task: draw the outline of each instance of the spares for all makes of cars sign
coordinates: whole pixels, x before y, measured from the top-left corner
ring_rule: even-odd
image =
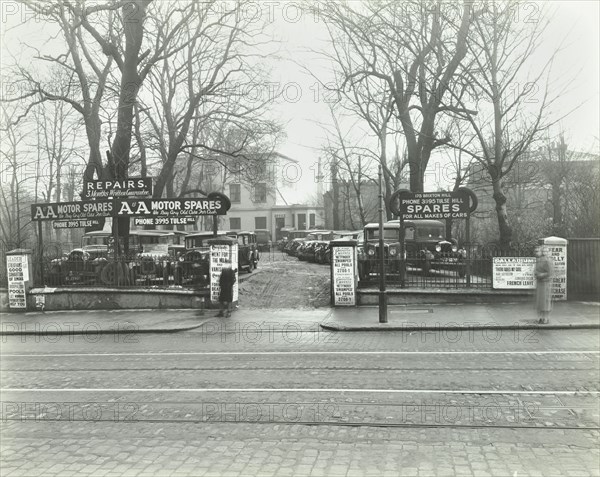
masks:
[[[452,192],[416,193],[407,193],[398,196],[396,200],[398,201],[397,208],[401,217],[405,220],[432,219],[440,220],[445,219],[467,218],[471,207],[469,194],[465,191],[460,190]]]
[[[83,196],[84,199],[115,198],[151,197],[153,189],[152,178],[143,178],[131,178],[120,180],[99,180],[87,181],[84,183]]]

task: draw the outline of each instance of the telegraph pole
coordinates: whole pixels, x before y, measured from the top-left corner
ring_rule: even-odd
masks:
[[[379,274],[380,279],[379,284],[379,323],[388,323],[387,314],[387,299],[386,292],[385,271],[384,236],[383,218],[384,208],[384,199],[382,183],[382,167],[380,164],[378,173],[379,185],[379,263],[380,267]]]

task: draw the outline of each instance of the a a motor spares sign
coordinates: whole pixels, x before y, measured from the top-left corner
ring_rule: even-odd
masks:
[[[140,178],[131,178],[120,180],[96,180],[84,182],[83,195],[83,199],[114,198],[140,198],[152,196],[153,189],[152,178]]]
[[[211,244],[210,249],[210,295],[212,303],[218,303],[219,299],[220,291],[219,281],[223,267],[231,261],[231,268],[236,271],[238,267],[238,243],[231,244],[233,245],[219,244]],[[239,274],[238,272],[233,288],[233,302],[238,302],[238,290]]]
[[[116,213],[119,216],[172,217],[183,217],[213,215],[225,215],[227,211],[222,200],[218,199],[200,198],[191,198],[189,199],[153,199],[131,200],[122,200],[118,201]]]
[[[468,192],[459,190],[452,192],[414,193],[401,195],[398,199],[399,203],[398,205],[399,215],[405,220],[434,219],[438,220],[449,219],[467,218],[470,210],[470,198]]]
[[[493,289],[531,289],[535,288],[535,281],[534,274],[536,259],[533,257],[493,257]]]
[[[28,256],[24,254],[25,255],[7,255],[6,258],[7,262],[8,282],[9,308],[26,309],[26,283],[29,279],[29,271]]]
[[[40,203],[31,205],[31,217],[33,221],[58,220],[67,220],[72,221],[89,219],[112,216],[115,204],[111,201],[82,201],[78,202]]]
[[[355,248],[350,246],[333,246],[332,251],[333,282],[334,306],[356,306],[355,274],[354,272],[355,260]]]

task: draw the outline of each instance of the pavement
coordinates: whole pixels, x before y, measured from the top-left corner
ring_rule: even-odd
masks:
[[[217,317],[218,310],[193,310],[187,309],[155,310],[73,311],[6,313],[0,314],[0,335],[132,334],[139,333],[171,333],[194,330],[209,332],[216,330],[265,329],[284,331],[305,331],[323,329],[331,331],[403,331],[465,329],[600,329],[600,302],[557,302],[550,317],[550,324],[539,325],[532,305],[522,303],[447,305],[398,305],[388,306],[387,323],[379,323],[379,311],[377,306],[369,306],[346,308],[286,309],[244,309],[242,305],[228,318]]]

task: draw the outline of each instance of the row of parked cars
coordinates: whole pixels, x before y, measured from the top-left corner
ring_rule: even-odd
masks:
[[[288,255],[297,257],[299,260],[317,263],[326,264],[331,263],[331,249],[330,244],[332,240],[344,238],[349,239],[356,239],[360,231],[340,231],[314,230],[312,231],[295,231],[289,232],[279,244],[279,248]]]
[[[67,285],[91,285],[100,284],[108,286],[115,284],[117,276],[127,274],[127,282],[132,285],[141,283],[150,284],[157,282],[166,284],[205,286],[209,284],[210,270],[209,240],[215,237],[212,231],[187,232],[166,230],[136,230],[129,233],[128,253],[121,254],[115,262],[113,238],[110,232],[104,231],[91,232],[84,234],[81,245],[62,257],[51,260],[47,277],[48,284],[52,286]],[[257,241],[257,233],[248,231],[218,231],[217,236],[226,236],[238,241],[238,270],[245,270],[251,272],[258,267],[261,245]]]
[[[458,245],[457,240],[446,238],[446,225],[438,220],[407,220],[403,222],[404,242],[404,254],[401,245],[401,225],[399,220],[392,220],[383,224],[383,249],[380,251],[379,223],[369,223],[361,231],[347,232],[325,231],[302,231],[292,232],[278,244],[280,249],[289,255],[298,257],[299,259],[319,263],[331,263],[330,241],[341,238],[357,240],[357,251],[358,273],[360,280],[368,280],[379,274],[382,253],[384,259],[386,274],[399,274],[403,265],[419,270],[426,276],[434,270],[452,270],[460,277],[464,277],[466,272],[466,250]]]

